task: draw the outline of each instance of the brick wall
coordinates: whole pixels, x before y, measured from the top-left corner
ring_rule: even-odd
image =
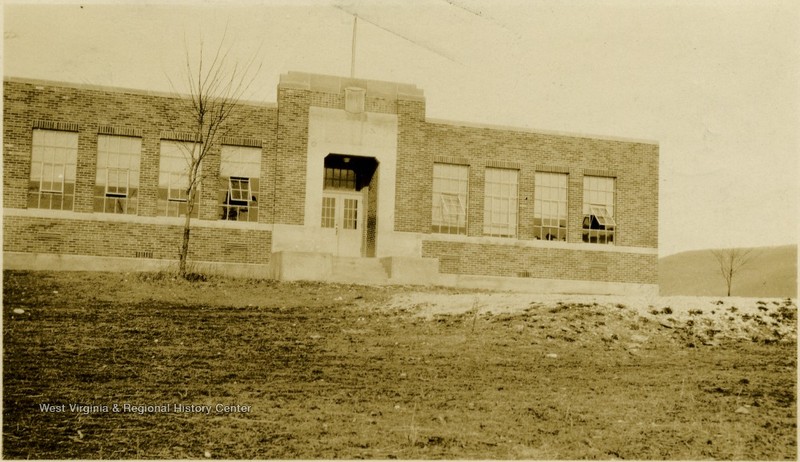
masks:
[[[166,259],[177,259],[182,237],[182,225],[170,225],[77,219],[57,219],[38,217],[6,216],[3,223],[4,241],[4,251],[98,256],[107,257],[136,257],[138,252],[150,252],[147,258]],[[196,227],[192,229],[189,260],[198,261],[248,263],[265,264],[269,262],[271,247],[271,232],[266,230]]]
[[[344,110],[344,88],[339,88],[337,93],[321,90],[299,88],[288,86],[278,88],[278,116],[274,163],[275,198],[280,198],[280,203],[275,206],[274,223],[302,225],[304,220],[306,168],[306,159],[308,151],[308,115],[310,106]],[[396,114],[403,102],[389,97],[366,95],[365,100],[365,112]],[[415,108],[417,123],[424,121],[424,103]],[[418,132],[418,128],[411,127],[407,133]],[[410,156],[411,161],[416,157]]]
[[[425,100],[419,95],[408,97],[366,96],[366,111],[398,114],[398,148],[394,230],[430,234],[433,160],[438,156],[455,157],[469,164],[468,236],[483,236],[484,175],[487,165],[509,165],[519,170],[518,239],[509,239],[509,245],[424,240],[423,256],[440,258],[442,271],[450,273],[656,283],[656,255],[649,254],[522,246],[513,243],[533,239],[533,200],[535,171],[568,172],[568,242],[580,247],[584,174],[616,177],[615,218],[618,224],[617,246],[658,248],[658,146],[653,144],[460,125],[425,121]],[[184,100],[140,92],[6,80],[4,84],[4,208],[25,208],[30,169],[32,125],[37,120],[77,124],[79,136],[75,212],[92,213],[98,131],[102,127],[136,131],[142,138],[139,215],[147,217],[157,214],[158,170],[161,137],[164,132],[192,132],[192,124]],[[344,109],[344,90],[336,92],[285,85],[278,88],[278,108],[246,103],[232,125],[235,129],[231,135],[262,145],[259,222],[303,225],[309,106]],[[49,219],[11,216],[7,217],[5,250],[117,256],[130,256],[140,249],[153,248],[154,258],[174,258],[180,236],[180,226],[73,219]],[[263,230],[201,227],[193,230],[192,258],[265,264],[269,258],[270,233]],[[216,220],[220,146],[213,146],[204,168],[206,177],[200,202],[200,220]]]
[[[439,258],[441,273],[495,276],[520,277],[653,284],[657,284],[657,255],[614,252],[588,251],[539,247],[526,247],[515,245],[481,244],[434,241],[423,241],[423,257]]]
[[[483,230],[484,175],[489,162],[505,163],[519,169],[518,238],[525,240],[533,239],[533,199],[535,171],[563,171],[569,173],[568,189],[568,242],[581,243],[583,187],[583,174],[604,175],[616,177],[615,218],[618,223],[616,245],[656,248],[658,241],[658,146],[654,144],[584,138],[488,128],[468,127],[437,123],[427,123],[409,129],[413,132],[400,135],[400,151],[407,157],[398,162],[398,200],[396,208],[398,231],[430,232],[430,211],[418,206],[432,202],[432,182],[428,179],[435,156],[446,156],[467,159],[470,165],[468,217],[468,236],[482,236]]]
[[[344,90],[339,93],[328,93],[320,91],[309,91],[309,103],[311,106],[336,109],[344,109]],[[382,97],[365,96],[364,112],[397,114],[397,107],[396,100]]]
[[[165,132],[194,132],[190,112],[186,108],[187,100],[126,90],[96,89],[41,82],[4,81],[3,161],[4,165],[4,207],[25,208],[30,169],[32,130],[33,122],[39,120],[78,124],[79,141],[74,212],[93,213],[93,190],[96,176],[97,136],[100,127],[134,130],[142,134],[140,177],[139,216],[155,216],[157,208],[158,171],[161,135]],[[237,137],[263,140],[262,172],[269,163],[268,149],[273,148],[277,113],[277,108],[242,103],[230,121]],[[216,219],[216,192],[219,169],[219,146],[214,146],[204,165],[204,192],[201,198],[201,218]],[[261,198],[270,199],[274,191],[267,189],[271,181],[262,181]]]
[[[426,233],[430,232],[431,215],[432,173],[433,169],[431,149],[427,142],[427,133],[425,121],[425,103],[421,101],[409,100],[399,100],[397,104],[398,108],[398,130],[396,194],[395,203],[395,231]]]
[[[37,120],[77,125],[78,147],[74,212],[94,215],[86,219],[36,218],[7,215],[4,221],[4,251],[75,254],[134,258],[136,251],[151,251],[154,258],[175,258],[182,234],[182,226],[134,223],[122,221],[98,221],[93,211],[93,190],[95,185],[98,133],[128,132],[142,136],[138,216],[149,217],[156,216],[161,139],[165,132],[193,132],[191,115],[182,99],[130,90],[100,88],[44,82],[11,80],[4,82],[3,166],[4,208],[26,208],[31,156],[32,129]],[[236,227],[225,228],[193,227],[190,254],[191,259],[225,262],[268,263],[270,254],[271,232]],[[230,121],[236,137],[262,145],[259,222],[271,224],[274,187],[274,161],[277,109],[270,106],[242,103]],[[200,221],[219,219],[217,197],[220,145],[213,146],[203,165],[204,179],[198,204]]]
[[[305,189],[307,157],[308,127],[308,119],[310,100],[310,92],[303,90],[279,88],[278,93],[277,153],[276,158],[275,189],[274,197],[280,202],[275,204],[275,223],[302,225],[304,220]]]
[[[468,207],[468,236],[483,236],[484,181],[487,164],[495,163],[515,168],[519,171],[517,242],[534,239],[534,183],[536,171],[552,171],[568,173],[568,242],[582,246],[582,228],[583,178],[585,174],[616,177],[615,212],[617,227],[616,246],[658,248],[658,145],[652,144],[587,138],[435,123],[428,123],[420,127],[424,136],[400,136],[408,144],[401,149],[413,157],[406,159],[398,173],[398,194],[411,198],[397,203],[398,230],[430,233],[430,208],[418,206],[432,202],[432,181],[418,172],[430,172],[435,155],[466,159],[470,165]],[[443,273],[619,282],[657,284],[657,255],[611,251],[591,251],[514,245],[515,239],[509,239],[509,245],[481,244],[462,242],[423,241],[423,257],[438,257]]]

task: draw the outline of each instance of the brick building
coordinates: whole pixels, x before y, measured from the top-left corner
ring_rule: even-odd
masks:
[[[287,280],[308,279],[378,283],[430,283],[455,286],[558,292],[613,293],[653,293],[657,292],[658,144],[533,131],[427,119],[423,91],[412,85],[288,72],[280,77],[276,104],[243,103],[235,121],[235,134],[222,139],[202,165],[203,178],[190,247],[190,262],[205,271]],[[182,184],[182,147],[194,141],[182,98],[140,91],[8,78],[4,83],[3,207],[4,263],[5,268],[151,270],[175,264],[180,243],[186,200]]]

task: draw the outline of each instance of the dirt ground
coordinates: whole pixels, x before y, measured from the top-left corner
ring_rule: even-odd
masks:
[[[697,341],[707,345],[714,345],[725,339],[747,339],[767,342],[796,338],[796,324],[792,322],[796,315],[796,306],[792,299],[725,297],[699,297],[677,296],[663,297],[528,294],[510,293],[474,293],[466,294],[415,292],[406,292],[392,296],[389,307],[400,309],[412,307],[417,315],[428,317],[445,314],[476,313],[518,313],[528,311],[533,307],[540,307],[564,305],[579,306],[589,306],[612,312],[616,311],[658,323],[664,327],[680,329],[686,334],[692,334]]]
[[[160,274],[79,273],[3,272],[3,458],[197,459],[337,458],[404,459],[797,459],[796,396],[796,302],[776,299],[655,298],[530,295],[413,287],[376,287],[213,278],[192,283]]]

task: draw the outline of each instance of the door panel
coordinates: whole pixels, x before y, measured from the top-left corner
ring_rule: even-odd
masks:
[[[357,257],[361,256],[363,204],[362,193],[352,192],[333,192],[327,191],[323,193],[322,212],[322,221],[321,226],[330,230],[329,233],[333,239],[326,239],[332,248],[328,250],[335,255],[342,256],[352,256]]]

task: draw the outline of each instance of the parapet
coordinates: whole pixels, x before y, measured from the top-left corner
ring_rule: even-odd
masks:
[[[365,89],[367,97],[421,101],[425,101],[423,90],[412,84],[408,84],[374,80],[342,77],[291,71],[280,76],[278,88],[287,88],[316,91],[325,93],[340,94],[348,87],[356,87]]]

